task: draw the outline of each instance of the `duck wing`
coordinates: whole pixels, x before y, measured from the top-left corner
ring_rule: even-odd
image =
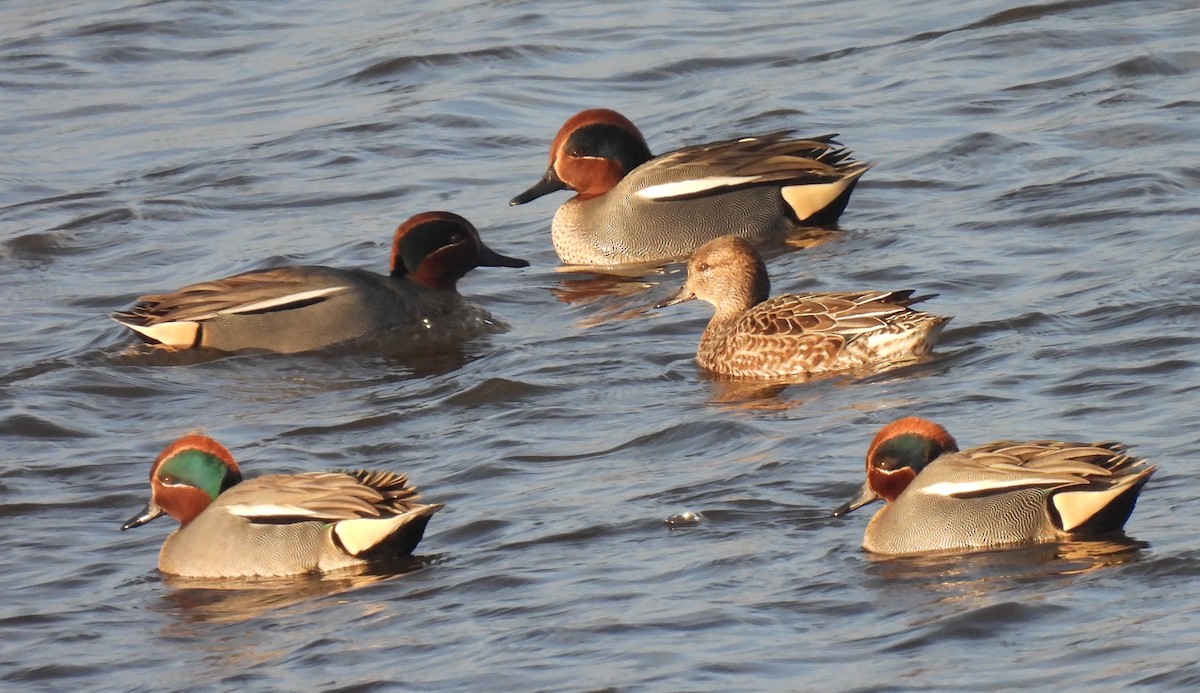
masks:
[[[406,475],[385,471],[358,470],[349,472],[318,472],[290,475],[269,475],[245,481],[221,494],[213,505],[229,513],[260,523],[282,524],[305,521],[335,522],[344,520],[385,516],[399,514],[419,505],[414,502],[418,497],[415,488],[409,485]]]
[[[840,145],[833,134],[807,139],[790,139],[790,130],[760,136],[740,138],[682,148],[653,159],[634,170],[628,177],[639,182],[638,196],[648,200],[669,201],[691,199],[762,185],[782,186],[819,185],[855,179],[870,168],[869,164],[852,159],[850,151]]]

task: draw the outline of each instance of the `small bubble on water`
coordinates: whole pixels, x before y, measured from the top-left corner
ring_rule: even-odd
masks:
[[[672,527],[678,527],[699,524],[702,519],[701,514],[690,511],[680,513],[669,516],[666,520],[667,524]]]

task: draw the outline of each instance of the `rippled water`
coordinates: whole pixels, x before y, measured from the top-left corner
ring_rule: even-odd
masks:
[[[0,297],[1,572],[5,577],[0,683],[6,690],[929,690],[1199,686],[1200,545],[1191,526],[1193,469],[1200,452],[1200,260],[1196,232],[1200,178],[1200,13],[1190,1],[633,3],[453,2],[133,3],[129,1],[0,4]],[[875,167],[862,181],[833,241],[769,260],[776,291],[908,288],[941,294],[927,308],[954,317],[935,361],[883,375],[746,392],[703,378],[690,359],[709,310],[695,303],[655,313],[640,310],[679,286],[679,268],[632,283],[559,273],[547,227],[562,194],[514,209],[505,202],[541,176],[550,139],[566,116],[588,106],[616,107],[641,125],[653,149],[791,127],[809,135],[834,131]],[[105,317],[140,294],[268,265],[302,263],[383,269],[391,230],[409,214],[438,207],[467,215],[496,250],[532,260],[529,270],[477,270],[460,287],[512,328],[449,350],[212,358],[150,353]],[[1130,542],[1055,545],[954,558],[877,560],[858,549],[867,517],[828,517],[859,485],[864,448],[881,423],[915,413],[943,422],[965,445],[1021,435],[1123,440],[1161,466],[1127,527]],[[231,447],[249,474],[362,466],[406,470],[430,500],[444,502],[414,560],[375,574],[218,586],[167,579],[153,568],[168,520],[125,534],[117,527],[145,502],[148,464],[167,441],[199,427]],[[672,527],[665,518],[691,511],[700,522]]]

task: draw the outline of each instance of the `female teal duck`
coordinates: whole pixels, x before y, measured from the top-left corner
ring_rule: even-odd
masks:
[[[463,217],[447,212],[424,212],[405,221],[394,234],[389,275],[319,266],[295,266],[255,271],[189,286],[167,294],[142,296],[130,310],[114,313],[113,319],[137,333],[145,341],[177,348],[206,347],[226,351],[253,349],[290,353],[312,350],[393,331],[425,333],[435,337],[494,331],[494,319],[480,308],[466,301],[456,290],[456,282],[473,268],[483,266],[526,267],[527,261],[498,254],[483,244],[475,228]]]
[[[190,434],[169,445],[156,459],[150,471],[151,498],[145,509],[122,525],[122,531],[139,526],[167,513],[178,521],[181,527],[168,536],[160,552],[158,566],[163,573],[200,578],[262,577],[330,571],[364,565],[374,560],[410,555],[420,541],[430,517],[443,505],[415,503],[418,496],[405,475],[384,471],[319,472],[288,475],[270,475],[243,481],[240,469],[227,449],[207,436]]]
[[[784,378],[887,365],[928,354],[949,319],[907,308],[914,301],[911,290],[785,295],[769,298],[770,282],[762,257],[746,239],[725,235],[701,246],[689,261],[687,283],[676,296],[656,304],[658,308],[697,298],[715,305],[715,312],[700,340],[696,360],[701,367],[720,374],[746,378]]]
[[[607,266],[668,261],[684,258],[706,241],[728,233],[755,239],[781,236],[800,225],[832,224],[844,210],[855,185],[871,165],[857,161],[829,135],[807,139],[791,139],[788,131],[738,138],[683,148],[657,157],[652,154],[639,130],[623,115],[608,109],[590,109],[573,116],[562,126],[551,145],[548,170],[539,182],[511,200],[510,205],[522,204],[552,192],[569,188],[578,194],[559,208],[552,223],[552,242],[564,263]]]
[[[1127,454],[1125,445],[1113,442],[1091,443],[1048,441],[1000,441],[960,451],[954,439],[940,424],[910,416],[885,425],[873,439],[866,456],[866,481],[858,496],[833,512],[838,517],[880,498],[887,504],[874,515],[867,527],[862,547],[874,553],[897,554],[974,549],[1086,537],[1120,531],[1133,510],[1141,490],[1156,468]]]

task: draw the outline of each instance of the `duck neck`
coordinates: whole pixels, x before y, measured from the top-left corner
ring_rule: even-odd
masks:
[[[721,338],[742,315],[756,304],[748,299],[731,300],[727,299],[717,306],[701,338],[702,344],[709,344]]]
[[[710,327],[715,326],[723,326],[734,321],[741,316],[755,304],[749,301],[742,300],[735,303],[731,302],[727,302],[717,307],[710,322]]]
[[[723,324],[735,320],[768,298],[770,290],[770,282],[765,271],[756,273],[745,283],[727,287],[719,299],[713,302],[715,309],[714,316],[710,324],[715,323]]]
[[[710,344],[720,340],[729,329],[749,311],[768,297],[770,288],[769,280],[764,273],[755,277],[753,281],[741,286],[731,287],[718,301],[713,301],[714,313],[701,338],[701,345]]]

